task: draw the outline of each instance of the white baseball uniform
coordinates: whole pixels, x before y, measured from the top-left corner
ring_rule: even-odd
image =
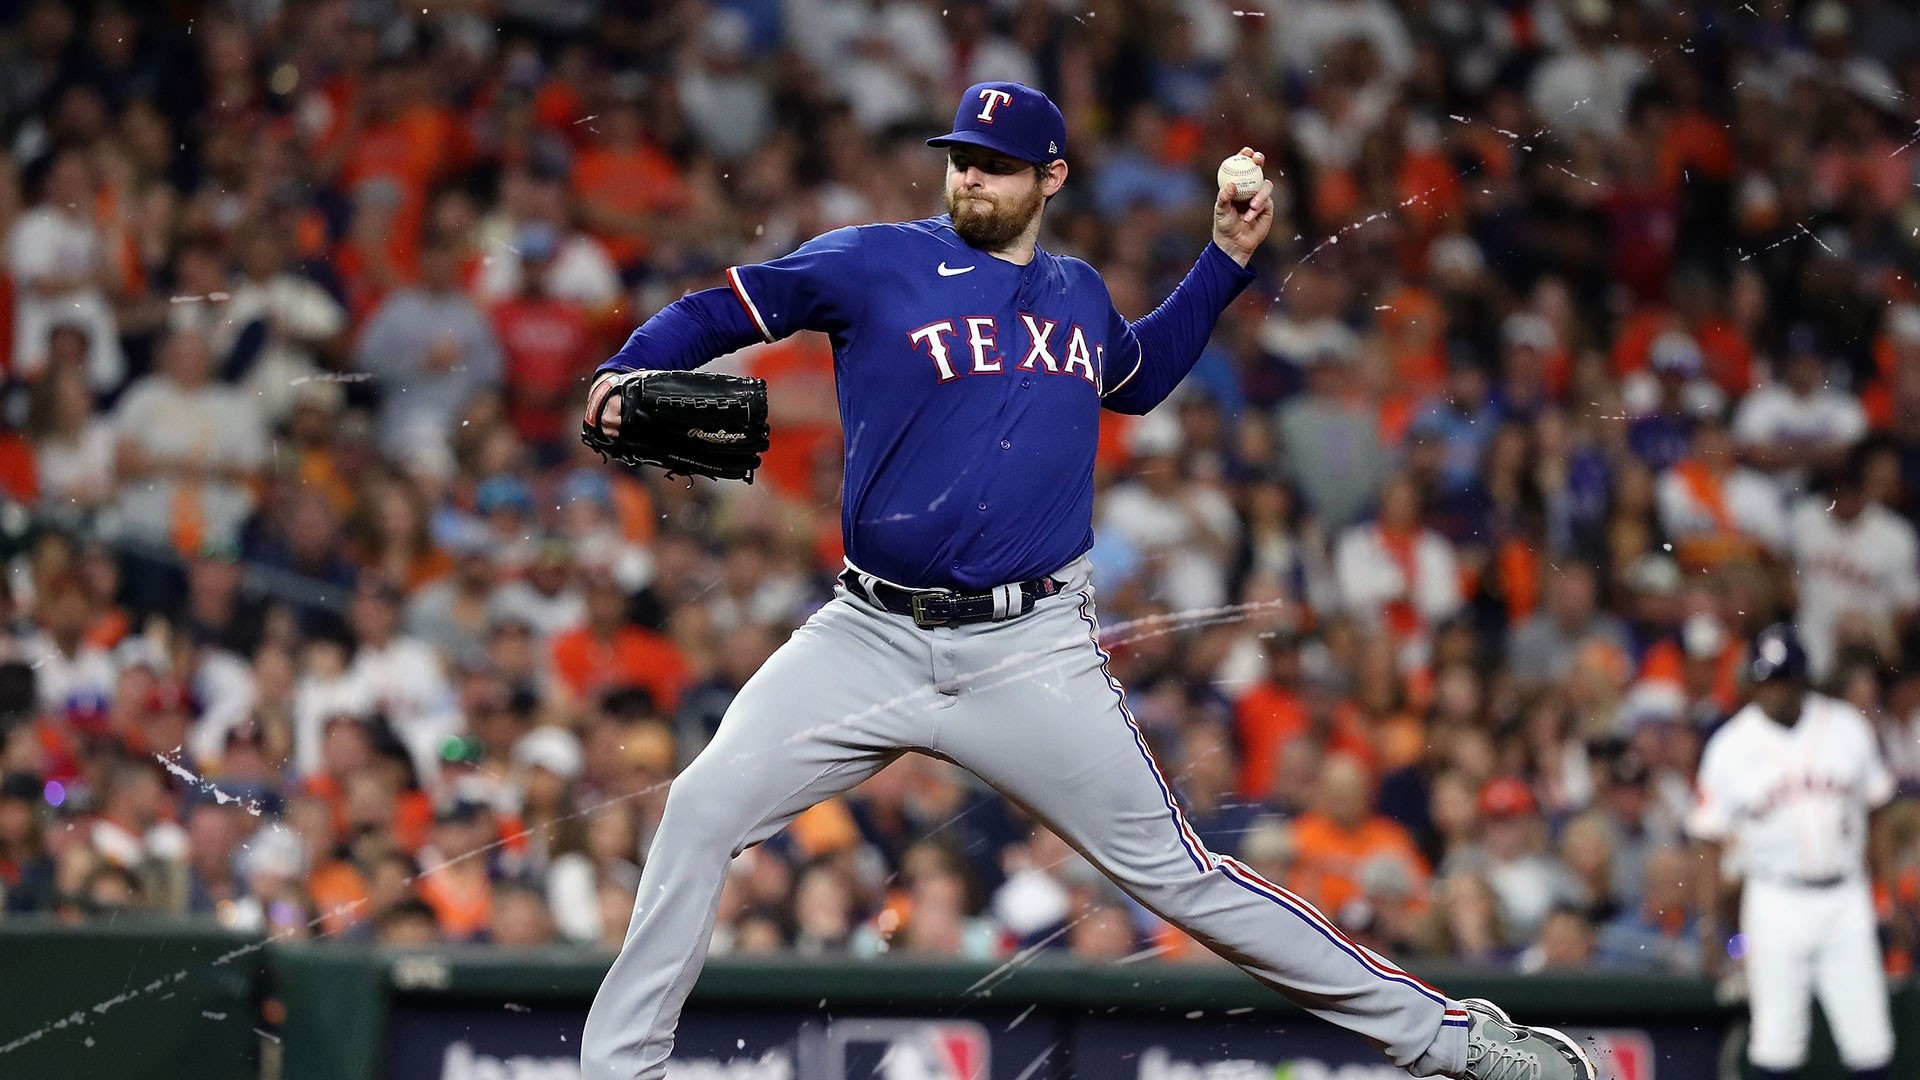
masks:
[[[1920,605],[1920,548],[1913,527],[1897,514],[1872,502],[1851,521],[1843,521],[1827,509],[1828,499],[1819,497],[1803,501],[1795,510],[1789,532],[1801,599],[1796,626],[1816,678],[1829,675],[1834,658],[1836,625],[1845,614],[1860,613],[1883,625]]]
[[[1708,740],[1698,778],[1698,800],[1687,824],[1695,837],[1729,843],[1745,885],[1739,922],[1745,941],[1752,1028],[1749,1057],[1760,1069],[1793,1070],[1805,1063],[1812,998],[1818,998],[1847,1067],[1858,1070],[1881,1068],[1891,1061],[1893,1043],[1885,978],[1876,938],[1872,899],[1864,862],[1868,812],[1890,801],[1896,787],[1866,716],[1847,702],[1808,693],[1799,722],[1790,728],[1776,723],[1755,704],[1744,707]]]

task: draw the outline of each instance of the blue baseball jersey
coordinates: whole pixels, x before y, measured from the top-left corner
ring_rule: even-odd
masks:
[[[601,370],[693,367],[757,339],[770,342],[803,330],[824,331],[832,341],[845,449],[842,525],[847,558],[866,572],[906,586],[978,589],[1045,576],[1092,547],[1093,469],[1101,407],[1140,414],[1164,399],[1197,359],[1218,314],[1254,276],[1212,244],[1169,302],[1136,324],[1119,316],[1098,273],[1080,260],[1039,250],[1030,264],[1015,265],[967,245],[942,218],[844,228],[818,236],[784,258],[728,270],[729,289],[694,293],[653,316]]]

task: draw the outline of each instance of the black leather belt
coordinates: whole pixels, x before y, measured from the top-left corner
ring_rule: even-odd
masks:
[[[853,593],[889,612],[913,618],[916,624],[926,628],[1008,620],[1029,613],[1039,599],[1058,593],[1065,586],[1050,576],[975,592],[939,589],[918,590],[902,588],[847,568],[838,578]]]
[[[1855,879],[1847,874],[1819,878],[1806,878],[1790,876],[1772,876],[1761,879],[1774,884],[1809,889],[1822,889],[1833,888]]]

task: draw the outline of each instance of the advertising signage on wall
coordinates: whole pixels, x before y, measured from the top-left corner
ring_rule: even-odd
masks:
[[[690,1011],[684,1017],[667,1080],[1403,1080],[1408,1074],[1388,1064],[1359,1040],[1315,1021],[1207,1014],[1184,1020],[1038,1009],[961,1018],[848,1016],[769,1011]],[[546,1006],[396,1000],[388,1031],[385,1076],[439,1080],[579,1080],[578,1047],[586,1012],[571,1002]],[[1608,1080],[1689,1080],[1714,1075],[1723,1032],[1686,1023],[1661,1027],[1585,1029],[1574,1033],[1591,1039]]]
[[[668,1080],[823,1080],[828,1077],[868,1080],[1060,1080],[1065,1077],[1063,1041],[1050,1019],[1012,1014],[959,1020],[887,1017],[829,1017],[795,1013],[693,1013],[683,1016]],[[398,1002],[389,1026],[385,1076],[442,1080],[579,1080],[578,1040],[586,1018],[582,1009],[512,1011],[478,1005],[417,1007]]]

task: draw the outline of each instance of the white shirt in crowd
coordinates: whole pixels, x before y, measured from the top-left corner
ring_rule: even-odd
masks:
[[[43,506],[56,509],[78,502],[90,504],[103,493],[111,492],[115,482],[115,454],[117,438],[113,428],[105,419],[91,418],[71,442],[52,438],[41,439],[34,445],[40,500]]]
[[[219,307],[223,318],[209,330],[209,343],[217,357],[226,357],[244,331],[255,323],[264,321],[268,330],[266,341],[240,381],[240,388],[269,418],[281,418],[290,410],[302,384],[321,373],[313,344],[335,337],[347,329],[348,313],[325,289],[309,278],[291,272],[277,274],[265,281],[243,280],[233,288],[231,298]],[[184,303],[175,308],[176,313],[196,305]]]
[[[1457,561],[1449,542],[1431,530],[1422,529],[1413,544],[1414,580],[1408,581],[1398,562],[1389,555],[1376,525],[1369,523],[1347,528],[1335,547],[1335,574],[1343,607],[1368,627],[1378,625],[1389,602],[1408,598],[1429,628],[1455,613],[1462,605]]]
[[[88,383],[98,392],[118,387],[126,372],[115,319],[105,291],[93,284],[57,293],[40,293],[32,287],[35,282],[48,277],[96,277],[107,255],[96,225],[83,217],[42,205],[22,215],[13,226],[7,242],[7,267],[15,278],[13,371],[22,376],[36,375],[45,364],[51,330],[61,323],[76,323],[85,328],[89,338]]]
[[[1866,436],[1869,424],[1858,398],[1824,386],[1803,398],[1782,382],[1774,381],[1756,388],[1744,398],[1733,416],[1732,433],[1737,443],[1744,446],[1769,446],[1799,442],[1829,449],[1850,446]],[[1787,478],[1796,489],[1804,478],[1796,474]]]
[[[575,302],[593,312],[608,307],[618,301],[621,290],[618,268],[603,244],[587,234],[576,231],[564,236],[545,272],[544,286],[550,295]],[[523,260],[507,235],[496,231],[503,222],[491,222],[482,232],[493,241],[486,244],[487,255],[472,288],[477,301],[489,305],[519,294],[524,280]]]
[[[346,670],[347,678],[357,683],[373,707],[385,714],[395,734],[406,745],[423,780],[438,776],[439,751],[445,737],[465,731],[465,722],[439,655],[431,644],[409,637],[396,637],[380,648],[361,646]]]
[[[1756,880],[1811,881],[1863,875],[1868,812],[1890,801],[1896,784],[1882,757],[1872,725],[1856,707],[1836,699],[1808,693],[1798,722],[1789,728],[1775,722],[1755,704],[1745,706],[1711,737],[1704,751],[1697,781],[1698,799],[1687,822],[1688,832],[1699,838],[1731,843],[1742,875]]]
[[[1816,678],[1830,673],[1836,647],[1835,633],[1843,616],[1861,614],[1882,630],[1892,630],[1894,621],[1920,607],[1920,543],[1912,526],[1900,516],[1873,502],[1849,522],[1828,511],[1823,497],[1803,501],[1793,514],[1790,538],[1800,600],[1796,625]]]
[[[258,469],[265,463],[267,442],[260,410],[237,389],[212,383],[188,390],[169,378],[155,374],[139,381],[129,390],[116,409],[115,422],[121,440],[135,444],[148,459],[166,463],[199,462],[211,468]],[[124,485],[121,504],[128,533],[153,541],[166,542],[174,524],[178,484],[171,477],[157,476]],[[208,536],[234,538],[253,503],[249,489],[217,477],[202,484],[200,513]]]
[[[1105,498],[1098,531],[1123,536],[1144,553],[1160,557],[1156,594],[1181,608],[1209,608],[1226,604],[1224,558],[1216,553],[1215,543],[1235,541],[1239,534],[1238,518],[1229,500],[1216,486],[1185,485],[1174,498],[1162,498],[1140,483],[1128,481],[1113,488]]]
[[[1779,550],[1785,546],[1787,521],[1783,495],[1778,485],[1762,472],[1738,465],[1724,476],[1721,483],[1722,498],[1728,515],[1739,532],[1771,549]],[[1655,494],[1662,530],[1675,539],[1697,534],[1718,532],[1721,526],[1708,508],[1700,503],[1676,470],[1670,469],[1659,478]]]
[[[36,693],[42,709],[63,715],[73,704],[83,708],[102,708],[114,697],[119,673],[108,650],[83,642],[71,657],[60,650],[49,634],[40,631],[22,643],[20,658],[34,669]]]

